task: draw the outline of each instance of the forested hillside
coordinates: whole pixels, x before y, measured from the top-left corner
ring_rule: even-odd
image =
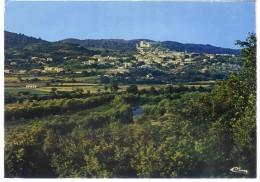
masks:
[[[45,41],[40,38],[37,39],[37,38],[27,36],[23,34],[18,34],[6,31],[4,31],[4,37],[5,45],[5,49],[10,48],[22,48],[22,47],[33,43],[42,42],[47,42]]]
[[[122,40],[124,39],[102,39],[98,40],[92,39],[88,39],[82,40],[70,38],[71,39],[66,39],[59,41],[61,46],[61,43],[65,43],[76,44],[88,48],[88,47],[95,48],[113,49],[123,51],[131,51],[135,50],[136,44],[140,44],[140,41],[144,41],[153,42],[152,40],[146,39]],[[232,54],[239,55],[239,50],[234,49],[222,48],[210,45],[196,44],[185,44],[173,41],[163,41],[161,43],[162,47],[168,48],[168,49],[177,51],[178,52],[184,52],[185,50],[188,52],[204,53],[215,54]],[[5,32],[5,49],[12,48],[16,48],[18,49],[33,43],[43,43],[43,42],[47,43],[48,42],[39,38],[30,37],[23,34],[18,34],[6,31]]]
[[[88,56],[92,56],[95,54],[100,54],[100,51],[89,50],[89,49],[73,44],[57,42],[49,42],[38,39],[20,34],[12,33],[5,31],[5,59],[31,59],[31,57],[54,57],[58,64],[62,62],[63,57],[68,56],[76,56],[81,55]]]
[[[242,47],[241,52],[243,64],[243,70],[238,73],[231,73],[227,80],[220,81],[210,90],[202,88],[198,89],[194,87],[188,88],[181,85],[177,88],[170,85],[164,87],[159,90],[154,88],[139,90],[136,85],[129,86],[125,92],[119,92],[114,79],[110,83],[110,91],[84,94],[79,91],[66,98],[60,98],[57,89],[53,89],[49,96],[38,98],[30,98],[15,103],[13,107],[5,108],[5,153],[4,157],[5,177],[11,178],[16,177],[103,178],[109,177],[114,178],[152,178],[156,177],[173,178],[220,178],[241,177],[256,178],[256,38],[255,34],[250,34],[247,40],[236,42]],[[248,172],[236,174],[229,170],[234,167],[238,167]],[[133,117],[133,110],[141,106],[142,110],[141,115]]]
[[[65,40],[61,40],[61,42],[77,44],[86,47],[94,47],[99,48],[112,49],[124,51],[130,51],[135,50],[136,44],[140,44],[138,43],[144,39],[142,39],[131,40],[115,39],[102,39],[98,40],[90,39],[83,40],[75,39],[63,39]],[[152,40],[145,39],[143,40],[147,41],[151,41]]]
[[[86,47],[93,47],[109,49],[114,49],[124,51],[130,51],[135,50],[136,44],[140,44],[140,41],[144,41],[153,42],[152,40],[144,39],[127,40],[119,39],[104,39],[98,40],[88,39],[84,40],[74,39],[65,39],[60,42],[77,44]],[[222,48],[210,45],[194,44],[185,44],[177,42],[171,41],[163,41],[162,43],[161,41],[161,46],[167,48],[171,50],[174,50],[178,52],[185,52],[183,51],[200,53],[219,54],[233,54],[237,55],[239,54],[239,50],[234,49]]]
[[[188,52],[204,53],[215,54],[233,54],[238,55],[239,53],[240,55],[239,50],[233,49],[223,48],[210,45],[196,44],[190,44],[186,43],[186,44],[181,43],[172,41],[165,41],[161,43],[163,47],[165,47],[171,50],[174,50],[178,52],[184,52],[185,50]]]

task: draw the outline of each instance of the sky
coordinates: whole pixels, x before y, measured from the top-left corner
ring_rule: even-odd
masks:
[[[189,43],[210,44],[216,46],[228,48],[240,48],[234,44],[236,40],[244,40],[248,36],[248,32],[256,32],[255,2],[134,2],[56,2],[20,2],[10,1],[5,3],[4,29],[11,32],[20,33],[50,41],[57,41],[67,38],[90,39],[123,39],[127,40],[134,39],[149,39],[157,41],[175,41],[183,43]]]

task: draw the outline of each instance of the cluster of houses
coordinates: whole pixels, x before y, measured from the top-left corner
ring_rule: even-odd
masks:
[[[226,72],[230,73],[234,71],[237,72],[235,71],[240,71],[242,70],[242,66],[241,66],[237,64],[230,64],[218,62],[214,62],[216,63],[212,63],[211,65],[205,66],[200,70],[200,72],[205,73],[207,71],[212,71],[214,70],[216,72]]]
[[[45,66],[43,71],[41,72],[46,73],[58,73],[64,71],[64,69],[62,68],[57,67],[53,67]]]
[[[138,52],[128,57],[121,57],[109,56],[95,55],[91,57],[86,57],[78,56],[74,58],[63,57],[64,60],[68,60],[77,61],[84,65],[105,65],[114,70],[114,72],[124,73],[128,73],[132,70],[137,69],[159,69],[155,66],[159,64],[165,68],[174,66],[175,68],[180,67],[180,68],[186,65],[193,64],[198,60],[208,64],[200,72],[205,73],[208,69],[209,71],[213,69],[223,71],[234,71],[242,69],[238,64],[222,63],[218,61],[219,57],[223,56],[227,59],[233,59],[236,55],[222,54],[201,54],[193,52],[191,53],[186,52],[188,51],[180,52],[161,47],[161,42],[152,42],[142,41],[136,45]],[[48,62],[52,62],[53,58],[50,57],[46,58],[35,57],[31,57],[31,60],[35,60],[45,65],[43,69],[35,68],[31,69],[30,72],[39,73],[59,73],[64,71],[64,68],[60,67],[48,66]],[[10,62],[10,65],[15,66],[19,60],[6,60]],[[28,72],[25,70],[16,70],[16,73],[22,74],[26,74]],[[6,69],[3,71],[7,74],[11,74],[13,70]],[[145,77],[148,79],[153,79],[153,75],[149,74]],[[76,69],[75,72],[80,73]]]

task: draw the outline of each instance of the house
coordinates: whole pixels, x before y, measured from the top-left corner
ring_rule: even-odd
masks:
[[[44,58],[39,58],[40,61],[46,61],[46,59]]]
[[[63,68],[53,67],[46,66],[42,72],[46,72],[44,73],[51,72],[56,72],[58,73],[65,70]]]
[[[215,57],[216,56],[212,54],[208,57],[210,57],[210,59],[214,59]]]
[[[153,79],[153,75],[150,73],[146,75],[146,78],[151,79]]]
[[[116,57],[112,57],[108,56],[108,59],[111,60],[116,60],[117,58]]]
[[[175,64],[175,65],[180,63],[182,61],[171,61],[171,63]]]
[[[53,61],[53,58],[47,58],[47,61]]]
[[[5,73],[10,73],[10,70],[9,69],[5,69],[4,72]]]
[[[151,66],[149,65],[144,65],[137,67],[143,69],[147,68],[151,68]]]
[[[34,84],[30,84],[25,86],[27,87],[25,88],[37,88],[38,86]]]
[[[123,67],[128,68],[132,67],[132,63],[125,63],[125,66]]]
[[[31,57],[31,60],[35,60],[39,58],[37,57]]]
[[[62,68],[55,67],[55,71],[58,73],[64,71],[64,69]]]
[[[191,58],[194,58],[200,56],[200,54],[198,53],[191,53]]]
[[[186,62],[191,62],[193,60],[191,58],[187,58],[183,60]]]
[[[33,69],[30,71],[35,72],[42,72],[42,70],[40,69]]]
[[[24,70],[20,70],[19,72],[20,74],[24,74],[28,71]]]
[[[118,72],[122,73],[127,73],[131,72],[127,69],[124,69]]]
[[[17,65],[17,62],[12,62],[9,64],[13,65]]]
[[[95,60],[89,60],[89,64],[95,64]]]

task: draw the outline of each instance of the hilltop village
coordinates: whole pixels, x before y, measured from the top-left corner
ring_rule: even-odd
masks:
[[[5,64],[5,71],[6,76],[27,76],[31,75],[46,76],[56,74],[67,78],[72,78],[84,76],[94,76],[99,77],[92,83],[109,83],[110,78],[116,79],[120,83],[138,83],[142,84],[146,83],[163,84],[186,82],[206,81],[210,80],[221,79],[232,72],[240,71],[242,68],[237,56],[233,54],[213,54],[190,52],[178,52],[162,47],[160,42],[154,42],[140,41],[140,43],[136,45],[136,51],[128,53],[120,54],[117,52],[111,51],[105,54],[102,52],[99,54],[94,54],[93,56],[77,55],[60,57],[50,57],[32,56],[28,59],[19,58],[19,55],[11,59],[6,57]],[[43,85],[39,81],[36,86]]]

